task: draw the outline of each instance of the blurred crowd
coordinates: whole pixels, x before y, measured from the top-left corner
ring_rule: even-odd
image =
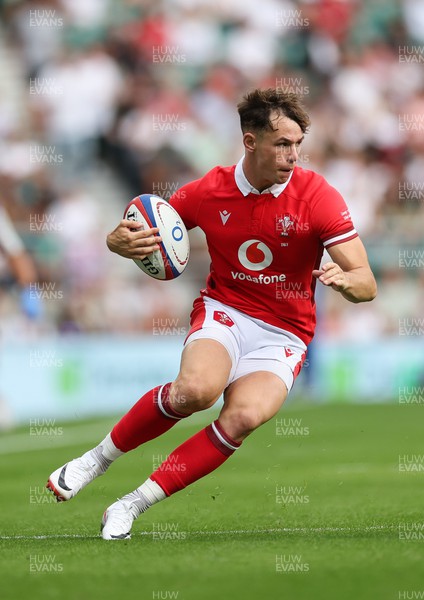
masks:
[[[21,0],[0,1],[1,22],[0,81],[0,205],[35,265],[36,282],[18,276],[0,228],[0,317],[3,336],[63,332],[151,333],[155,323],[186,325],[191,303],[205,279],[209,265],[203,236],[193,232],[191,266],[179,281],[163,284],[141,275],[133,265],[107,252],[104,235],[117,223],[127,202],[138,193],[152,192],[168,199],[174,190],[218,164],[234,164],[243,153],[236,104],[247,90],[257,87],[275,87],[301,94],[313,122],[301,151],[301,166],[318,171],[344,195],[379,282],[379,297],[369,305],[351,306],[329,290],[319,290],[320,334],[341,339],[369,339],[398,334],[399,318],[419,318],[424,302],[424,4],[419,0],[231,0]],[[106,175],[117,180],[118,196],[100,182]]]

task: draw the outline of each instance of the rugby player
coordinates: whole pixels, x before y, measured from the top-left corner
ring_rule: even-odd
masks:
[[[245,154],[237,164],[229,167],[216,166],[203,177],[184,186],[170,198],[170,202],[179,213],[188,229],[198,226],[205,232],[211,259],[211,268],[205,288],[194,302],[190,330],[184,345],[179,373],[175,381],[160,385],[144,394],[98,446],[53,472],[46,484],[59,501],[72,499],[86,485],[105,472],[113,461],[144,443],[161,435],[195,412],[210,408],[223,393],[224,403],[217,419],[176,448],[142,485],[115,502],[104,512],[101,528],[103,538],[108,540],[129,539],[133,521],[154,504],[172,495],[218,468],[238,449],[249,435],[278,412],[287,396],[302,365],[315,328],[315,308],[314,293],[317,282],[333,289],[352,303],[371,301],[376,295],[376,283],[363,245],[355,229],[343,198],[322,176],[296,165],[300,147],[310,125],[310,119],[297,95],[270,89],[255,89],[238,104]],[[133,231],[134,221],[123,220],[107,237],[108,249],[126,258],[141,258],[157,249],[158,229]],[[324,248],[332,259],[320,266]]]

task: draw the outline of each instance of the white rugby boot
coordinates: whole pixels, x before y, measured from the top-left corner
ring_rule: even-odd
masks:
[[[130,539],[131,535],[131,530],[133,522],[152,505],[165,499],[166,495],[163,489],[154,481],[149,478],[135,490],[124,496],[107,508],[103,515],[101,526],[101,534],[104,540]]]
[[[140,512],[132,502],[122,499],[118,499],[117,501],[107,508],[103,515],[101,523],[101,534],[103,539],[108,540],[114,540],[131,539],[131,530],[134,520],[139,516]]]
[[[71,499],[76,495],[87,485],[99,476],[103,475],[113,461],[107,459],[102,455],[101,451],[98,447],[87,452],[82,456],[72,460],[56,470],[49,477],[46,487],[55,495],[58,502],[67,501]]]

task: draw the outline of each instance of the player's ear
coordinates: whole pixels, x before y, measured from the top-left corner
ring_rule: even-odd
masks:
[[[256,142],[257,142],[255,133],[250,132],[246,132],[243,136],[243,144],[246,150],[246,152],[254,152],[256,148]]]

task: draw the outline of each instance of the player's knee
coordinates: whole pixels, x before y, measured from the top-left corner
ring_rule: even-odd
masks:
[[[220,390],[217,390],[215,386],[203,377],[193,375],[186,378],[179,378],[172,384],[170,397],[173,406],[177,411],[185,413],[191,413],[207,409],[215,403],[220,394]]]
[[[262,412],[255,407],[245,407],[233,412],[231,412],[225,415],[225,424],[223,423],[224,428],[227,433],[236,440],[243,439],[264,423],[267,419],[263,416]]]

